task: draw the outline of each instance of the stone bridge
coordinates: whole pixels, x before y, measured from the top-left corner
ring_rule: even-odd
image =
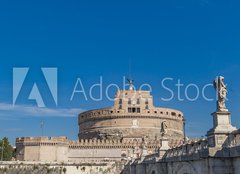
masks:
[[[135,159],[133,160],[129,159],[127,164],[121,174],[240,174],[240,129],[237,129],[231,125],[230,114],[229,112],[216,112],[211,115],[213,115],[213,128],[207,132],[207,138],[197,141],[192,141],[176,147],[170,149],[169,146],[167,149],[163,147],[167,140],[162,139],[162,146],[156,154],[143,157],[140,159]]]

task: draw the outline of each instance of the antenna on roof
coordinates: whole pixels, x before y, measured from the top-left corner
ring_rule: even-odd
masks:
[[[131,59],[129,59],[129,78],[128,76],[127,80],[129,84],[129,90],[133,90],[133,83],[131,71]]]
[[[44,123],[43,120],[40,125],[42,136],[43,136]]]
[[[131,65],[132,67],[131,63],[131,59],[129,59],[129,79],[132,79],[132,71],[131,73],[132,68]]]

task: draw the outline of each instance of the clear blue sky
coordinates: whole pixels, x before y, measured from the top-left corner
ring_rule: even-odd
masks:
[[[103,82],[104,86],[110,83],[122,84],[122,77],[129,74],[128,64],[130,59],[132,63],[132,75],[137,86],[143,83],[152,84],[155,106],[175,108],[183,111],[187,121],[187,131],[189,136],[198,137],[205,134],[212,124],[210,113],[215,111],[215,102],[204,101],[201,97],[196,102],[173,100],[169,102],[162,101],[160,97],[169,96],[168,92],[161,88],[161,81],[165,76],[175,79],[168,85],[176,91],[175,84],[179,78],[183,84],[195,83],[201,87],[207,83],[211,83],[215,76],[220,75],[225,76],[229,91],[227,106],[232,113],[232,123],[240,127],[240,20],[239,1],[207,0],[159,0],[155,1],[143,0],[120,0],[98,1],[87,0],[76,1],[70,0],[46,1],[0,1],[0,102],[2,106],[0,112],[0,137],[7,136],[13,144],[17,136],[34,136],[41,135],[40,122],[45,121],[44,134],[50,136],[65,135],[73,139],[77,138],[78,129],[76,112],[74,116],[61,115],[59,111],[68,113],[67,109],[78,110],[84,110],[111,106],[114,104],[105,98],[101,102],[87,101],[80,95],[75,97],[73,101],[70,101],[71,94],[77,78],[81,79],[87,90],[93,84],[99,82],[99,76],[103,76]],[[30,72],[26,79],[23,90],[17,101],[18,108],[11,108],[12,100],[12,67],[30,67]],[[41,114],[41,112],[31,113],[22,106],[34,106],[34,102],[27,100],[33,81],[37,82],[49,109],[57,114]],[[41,67],[58,67],[59,105],[55,107],[40,70]],[[209,88],[207,92],[210,96],[214,96],[214,89]],[[115,91],[113,88],[110,93],[113,97]],[[189,90],[190,94],[194,96],[194,90]],[[93,95],[98,95],[96,90]]]

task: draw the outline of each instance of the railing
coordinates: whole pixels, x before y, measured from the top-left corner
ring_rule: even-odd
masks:
[[[235,131],[231,134],[230,134],[224,143],[224,145],[222,146],[230,148],[240,146],[240,130],[236,130],[238,131]]]
[[[167,151],[163,158],[163,160],[168,160],[166,161],[173,160],[184,160],[186,157],[189,161],[189,158],[194,159],[198,158],[202,155],[204,156],[207,149],[208,149],[208,145],[207,140],[199,140],[201,141],[194,142],[187,144],[181,145],[181,146],[170,149]]]

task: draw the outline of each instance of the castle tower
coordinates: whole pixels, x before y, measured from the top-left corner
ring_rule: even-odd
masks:
[[[143,90],[137,90],[133,88],[132,80],[129,80],[129,89],[125,90],[117,90],[114,101],[114,106],[110,108],[99,109],[87,111],[79,114],[78,120],[79,128],[79,139],[89,139],[93,138],[102,139],[129,139],[129,141],[136,139],[142,139],[145,135],[150,140],[154,142],[158,141],[158,145],[160,142],[161,135],[160,131],[161,129],[160,125],[164,120],[168,128],[168,132],[166,135],[169,141],[169,146],[173,146],[183,140],[183,113],[175,109],[155,107],[153,104],[153,98],[149,91]]]

